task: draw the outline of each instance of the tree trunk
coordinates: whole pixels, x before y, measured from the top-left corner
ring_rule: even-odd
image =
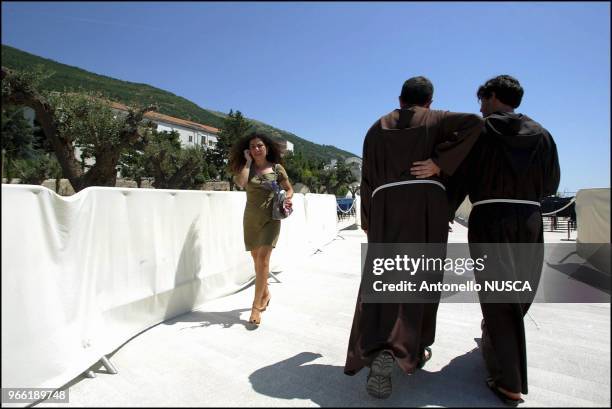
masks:
[[[7,184],[11,184],[13,179],[11,169],[11,161],[8,157],[7,160],[6,158],[7,162],[8,162],[6,168],[6,182]]]
[[[158,155],[157,158],[153,158],[152,162],[153,170],[153,175],[154,179],[152,184],[155,189],[161,189],[166,188],[166,177],[161,167],[161,163],[164,159],[165,155],[165,151],[161,151]]]
[[[182,165],[172,177],[168,180],[168,184],[170,189],[180,189],[183,184],[183,179],[190,174],[193,170],[196,164],[193,161],[189,160]]]
[[[15,87],[11,95],[3,95],[2,102],[22,106],[27,106],[33,109],[43,131],[51,145],[65,177],[70,181],[75,193],[89,186],[114,186],[116,182],[116,167],[121,152],[137,141],[140,136],[138,126],[143,117],[144,113],[157,110],[154,105],[138,111],[130,111],[126,121],[126,127],[121,136],[122,143],[103,150],[101,154],[96,154],[96,164],[85,174],[76,158],[74,146],[71,140],[67,140],[59,134],[55,120],[55,113],[53,109],[42,95],[17,81],[12,81],[12,71],[2,66],[2,82],[7,81]]]
[[[57,159],[65,175],[69,179],[76,191],[78,191],[81,184],[79,180],[83,173],[78,165],[78,161],[76,161],[74,149],[71,142],[61,138],[57,131],[53,110],[44,98],[35,91],[25,88],[23,89],[17,89],[11,94],[2,98],[2,103],[8,103],[20,106],[27,106],[33,109],[44,133],[54,150]],[[2,79],[10,81],[11,72],[2,66]]]
[[[103,186],[114,187],[116,184],[117,172],[116,167],[119,160],[120,152],[114,149],[111,151],[100,152],[96,154],[96,163],[79,179],[80,187],[79,191],[88,186]],[[77,191],[75,187],[75,192]]]

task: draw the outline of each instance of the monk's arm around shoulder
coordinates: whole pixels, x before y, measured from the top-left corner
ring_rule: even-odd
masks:
[[[452,175],[461,163],[466,157],[477,140],[483,129],[484,122],[482,118],[476,114],[464,113],[446,112],[441,124],[439,140],[435,147],[434,154],[431,158],[445,175]]]

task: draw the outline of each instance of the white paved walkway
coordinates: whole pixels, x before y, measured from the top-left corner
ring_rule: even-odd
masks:
[[[71,407],[110,406],[360,406],[500,406],[500,402],[485,386],[485,367],[478,345],[480,338],[480,309],[478,304],[441,303],[439,310],[437,335],[432,358],[423,370],[408,377],[396,369],[393,381],[393,394],[388,400],[380,401],[368,396],[364,387],[367,369],[350,378],[342,373],[359,280],[360,242],[365,241],[365,234],[356,230],[343,230],[340,237],[313,256],[278,275],[282,283],[271,282],[272,301],[257,330],[249,330],[248,323],[253,287],[233,295],[208,302],[198,310],[154,327],[127,343],[109,358],[120,372],[112,376],[100,368],[94,380],[81,377],[69,384]],[[610,304],[534,304],[526,321],[528,349],[529,389],[525,406],[610,406]],[[466,229],[455,222],[450,242],[465,241]],[[43,403],[36,406],[56,406]]]

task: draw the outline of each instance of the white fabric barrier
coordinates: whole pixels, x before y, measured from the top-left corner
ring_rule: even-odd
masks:
[[[289,217],[281,221],[281,230],[277,245],[271,256],[270,265],[270,271],[274,273],[288,269],[292,262],[297,262],[307,255],[311,254],[308,241],[308,236],[304,233],[307,231],[306,220],[306,202],[303,194],[295,194],[292,198],[293,212]]]
[[[337,210],[337,202],[335,196],[330,194],[315,194],[307,193],[305,197],[306,216],[308,247],[310,252],[315,251],[332,241],[337,235]]]
[[[215,192],[95,187],[86,189],[73,196],[61,197],[43,186],[2,185],[2,388],[19,387],[61,387],[138,333],[163,321],[195,309],[204,301],[238,291],[253,280],[254,271],[250,254],[244,250],[242,220],[246,197],[244,192]],[[282,222],[279,244],[272,255],[282,259],[291,254],[305,254],[313,244],[326,242],[336,225],[335,199],[330,205],[328,195],[294,195],[295,213]],[[308,208],[318,213],[308,214]]]
[[[611,197],[610,188],[602,188],[598,189],[585,189],[577,191],[575,208],[577,220],[577,250],[578,254],[599,269],[605,271],[610,271],[610,245],[605,243],[610,243],[610,199]],[[593,243],[602,243],[601,246],[593,246]]]

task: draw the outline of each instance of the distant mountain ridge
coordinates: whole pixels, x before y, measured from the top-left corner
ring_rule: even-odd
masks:
[[[23,70],[32,70],[41,65],[45,71],[50,71],[54,73],[41,84],[43,90],[57,91],[70,90],[100,91],[115,101],[128,105],[146,105],[155,103],[159,108],[160,113],[220,128],[226,115],[219,112],[202,108],[187,99],[149,85],[124,81],[97,74],[75,67],[37,56],[3,44],[1,53],[2,65],[8,68]],[[255,130],[260,131],[271,136],[286,139],[293,143],[295,152],[300,152],[305,158],[323,160],[328,163],[331,159],[352,157],[356,155],[330,145],[321,145],[311,142],[292,133],[274,127],[254,119],[247,118]],[[239,105],[235,109],[240,110]]]

